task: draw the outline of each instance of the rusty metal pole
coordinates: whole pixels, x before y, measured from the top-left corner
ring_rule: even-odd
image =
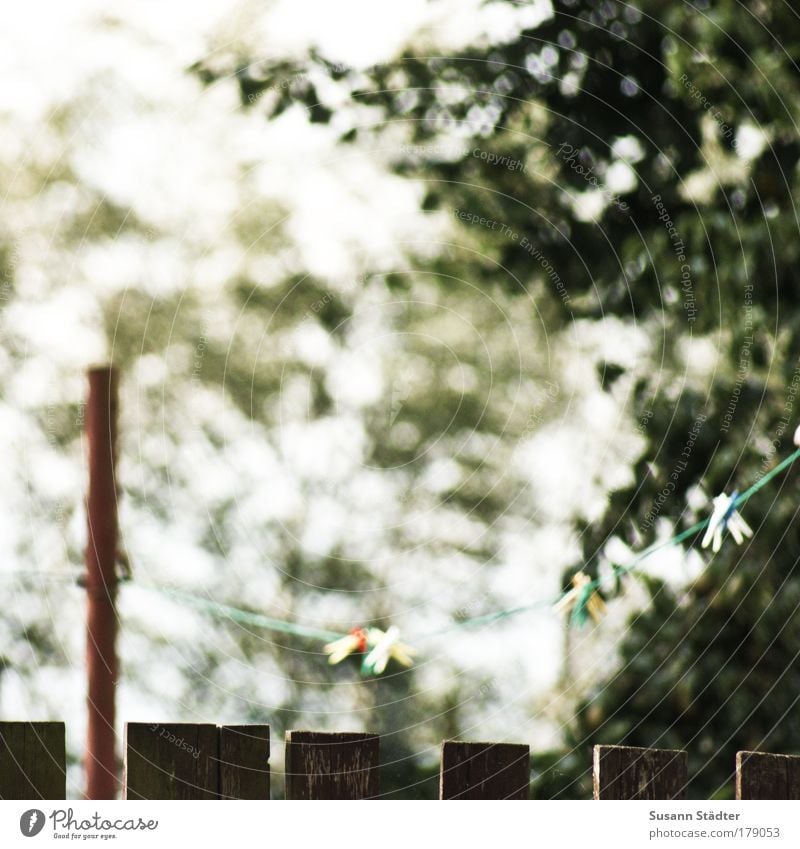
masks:
[[[88,534],[86,551],[88,720],[85,760],[86,780],[86,798],[96,800],[117,798],[117,768],[115,738],[115,691],[118,674],[116,647],[117,619],[115,605],[117,585],[116,568],[118,540],[116,466],[117,410],[117,372],[111,367],[92,368],[88,373],[89,389],[85,418],[89,479],[86,503]]]

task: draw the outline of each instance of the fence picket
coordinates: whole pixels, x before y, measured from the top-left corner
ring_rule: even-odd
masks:
[[[219,731],[219,794],[221,798],[269,800],[270,796],[270,727],[266,725],[240,725],[238,726],[220,726]]]
[[[50,800],[64,800],[66,795],[65,740],[65,725],[61,722],[0,722],[0,799],[7,800],[37,799]]]
[[[739,751],[736,756],[736,798],[740,800],[800,800],[800,756],[794,756],[746,751]]]
[[[593,776],[594,798],[602,800],[641,799],[658,800],[681,799],[685,798],[688,770],[687,752],[680,750],[666,750],[616,746],[596,745],[593,752]]]
[[[123,799],[169,800],[210,799],[217,798],[219,787],[218,748],[217,726],[207,724],[128,723],[125,725]]]
[[[442,745],[442,752],[440,776],[440,799],[529,799],[530,751],[528,745],[491,743],[469,743],[454,741],[445,741]]]
[[[287,799],[356,799],[375,798],[379,793],[379,737],[373,734],[359,733],[328,733],[304,731],[288,731],[286,735],[285,770]]]

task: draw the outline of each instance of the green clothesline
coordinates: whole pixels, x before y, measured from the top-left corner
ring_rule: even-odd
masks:
[[[241,609],[197,596],[168,588],[148,585],[139,585],[146,589],[158,592],[179,601],[183,601],[190,605],[223,618],[277,632],[289,634],[327,642],[339,639],[343,634],[322,629],[318,629],[270,617],[254,612]]]
[[[277,619],[174,590],[152,586],[145,587],[185,602],[214,615],[277,632],[328,642],[341,638],[344,634],[305,626]],[[539,601],[466,619],[429,634],[409,638],[413,643],[458,630],[485,625],[542,607],[548,607],[558,603],[568,593],[562,593],[558,598]],[[658,551],[673,545],[677,545],[706,528],[710,520],[710,516],[665,541],[656,543],[647,548],[626,565],[613,567],[616,575],[629,574],[638,564]],[[800,457],[800,447],[778,465],[741,493],[732,501],[731,508],[742,506],[752,496]],[[585,584],[577,601],[574,613],[583,609],[590,595],[601,586],[598,578]]]
[[[144,584],[136,584],[145,589],[160,593],[177,601],[185,603],[212,615],[271,631],[321,641],[327,643],[347,636],[342,633],[306,626],[257,613],[170,588]],[[566,596],[568,592],[563,592],[557,598],[545,600],[541,599],[531,603],[462,620],[431,633],[410,638],[414,643],[462,629],[484,626],[538,608],[554,606]],[[644,560],[658,551],[670,546],[677,545],[699,533],[709,524],[710,516],[665,541],[652,544],[626,565],[613,567],[616,576],[628,574]],[[755,494],[800,457],[800,447],[733,500],[729,509],[741,507]],[[7,578],[36,577],[53,581],[61,580],[74,581],[80,580],[78,574],[35,572],[0,572],[0,580]],[[589,599],[600,586],[600,579],[594,579],[584,584],[573,608],[573,621],[579,621]]]

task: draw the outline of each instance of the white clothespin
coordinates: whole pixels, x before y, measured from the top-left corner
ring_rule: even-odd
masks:
[[[752,537],[753,531],[736,509],[738,492],[734,491],[731,496],[722,493],[713,499],[714,506],[701,546],[706,549],[710,544],[714,553],[718,552],[721,548],[723,532],[728,529],[737,544],[741,544],[745,538]]]
[[[369,629],[368,638],[373,647],[364,659],[361,670],[366,674],[375,674],[380,675],[385,669],[390,658],[394,658],[399,663],[404,666],[411,666],[413,662],[412,658],[413,650],[399,640],[400,632],[396,626],[390,626],[385,633],[378,629]]]

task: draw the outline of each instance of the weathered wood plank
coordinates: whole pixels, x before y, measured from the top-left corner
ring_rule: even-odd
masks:
[[[615,800],[626,799],[667,800],[685,798],[688,775],[688,760],[686,751],[598,745],[594,747],[593,770],[594,798]]]
[[[240,725],[238,726],[220,726],[219,731],[219,794],[221,798],[264,800],[270,798],[270,727],[266,725]]]
[[[216,725],[206,724],[127,723],[125,729],[125,750],[123,799],[169,800],[210,799],[217,798],[219,789],[219,760],[218,731]]]
[[[329,733],[302,731],[288,731],[286,735],[286,799],[334,799],[339,800],[373,798],[379,794],[379,736],[366,733]]]
[[[800,756],[794,756],[746,751],[739,751],[736,756],[736,798],[740,800],[800,800]]]
[[[64,800],[66,796],[65,727],[63,722],[0,722],[0,799],[9,800],[35,799],[54,800]]]
[[[445,741],[442,745],[442,752],[440,776],[440,799],[529,799],[530,751],[527,745],[514,744],[472,743]]]

